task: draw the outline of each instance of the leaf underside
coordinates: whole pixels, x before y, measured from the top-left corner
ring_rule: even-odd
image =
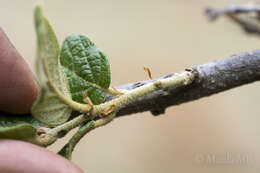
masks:
[[[106,95],[106,90],[110,84],[110,68],[109,63],[104,53],[98,49],[95,45],[86,35],[78,34],[73,34],[75,35],[68,36],[63,43],[61,52],[60,61],[64,71],[66,73],[70,89],[71,95],[73,100],[84,104],[83,95],[86,91],[88,96],[94,104],[98,104],[102,103]]]
[[[32,110],[33,114],[37,116],[36,119],[48,125],[55,126],[63,123],[67,121],[71,113],[71,108],[69,107],[64,103],[60,101],[60,99],[52,89],[47,85],[42,87],[41,94],[37,99],[34,104],[32,108]]]
[[[72,109],[60,99],[54,91],[53,88],[54,87],[67,97],[71,98],[68,84],[66,78],[59,61],[59,57],[60,51],[58,42],[55,34],[51,26],[46,18],[42,14],[40,7],[36,7],[35,12],[35,26],[36,28],[38,45],[37,49],[36,66],[36,70],[41,86],[42,90],[40,95],[34,103],[31,111],[34,117],[38,120],[48,125],[56,126],[63,123],[67,121],[71,115]],[[45,77],[45,80],[43,76],[47,76],[47,80]]]

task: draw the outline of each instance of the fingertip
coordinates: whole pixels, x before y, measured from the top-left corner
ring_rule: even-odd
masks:
[[[83,171],[77,166],[71,162],[64,158],[41,147],[28,143],[20,141],[12,140],[0,140],[0,168],[1,172],[9,173],[10,172],[19,172],[36,173],[34,172],[41,173],[83,173]]]
[[[14,47],[2,29],[0,27],[0,87],[0,110],[7,112],[18,114],[22,114],[30,112],[31,107],[38,94],[40,89],[38,84],[35,78],[28,65]]]

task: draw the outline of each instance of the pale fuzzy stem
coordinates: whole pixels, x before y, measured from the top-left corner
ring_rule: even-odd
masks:
[[[59,132],[64,131],[65,133],[70,131],[71,130],[75,128],[81,124],[82,124],[88,120],[87,116],[86,116],[82,114],[75,118],[70,121],[67,122],[63,124],[52,129],[46,128],[45,129],[39,128],[39,129],[43,130],[44,134],[40,135],[36,135],[35,138],[30,139],[31,142],[37,144],[37,145],[46,146],[50,145],[56,141],[59,137]]]
[[[109,89],[104,90],[105,92],[110,94],[114,96],[121,95],[125,93],[126,92],[128,91],[122,90],[117,89],[113,87],[111,88],[107,88]]]
[[[95,128],[97,128],[103,126],[107,124],[113,120],[116,114],[117,113],[113,113],[105,117],[94,122]]]
[[[35,135],[35,137],[34,138],[30,138],[26,141],[28,141],[35,144],[46,147],[54,143],[57,139],[57,137],[52,135],[53,134],[49,134],[47,130],[46,133],[46,134],[39,135]]]
[[[47,131],[46,132],[46,136],[50,135],[55,137],[58,138],[58,132],[63,131],[67,132],[76,127],[82,124],[90,119],[90,117],[94,118],[98,116],[110,107],[114,105],[115,105],[115,109],[112,111],[116,112],[123,107],[133,102],[138,98],[154,91],[162,89],[166,89],[173,86],[178,87],[185,86],[193,82],[195,76],[194,72],[186,71],[185,72],[178,74],[176,74],[170,77],[163,79],[157,80],[149,84],[142,86],[141,86],[126,93],[112,100],[102,104],[94,106],[92,111],[87,115],[83,114],[61,125]],[[98,127],[106,124],[112,120],[108,121],[110,118],[110,116],[103,118],[95,122],[95,126]]]
[[[104,111],[107,108],[113,105],[115,105],[116,106],[115,111],[116,111],[128,104],[132,102],[136,99],[147,94],[160,89],[165,89],[171,86],[175,86],[178,87],[187,85],[191,83],[195,77],[195,75],[191,72],[185,71],[185,72],[178,74],[176,74],[171,77],[164,79],[158,80],[149,84],[139,87],[124,94],[119,97],[112,100],[108,102],[98,105],[94,106],[92,114],[94,116],[98,115]]]
[[[47,133],[53,134],[51,135],[57,136],[59,132],[63,130],[67,132],[75,128],[81,124],[82,124],[88,120],[89,118],[89,116],[84,115],[86,114],[82,114],[73,119],[63,124],[52,129],[49,129],[51,130]]]
[[[69,152],[72,152],[74,148],[80,140],[83,137],[89,132],[94,129],[105,125],[112,121],[116,114],[115,112],[124,106],[130,103],[139,97],[147,94],[159,89],[165,89],[171,86],[177,86],[175,87],[184,86],[190,84],[193,80],[195,76],[190,72],[185,72],[183,73],[174,75],[173,77],[165,78],[167,79],[158,80],[154,82],[135,89],[121,96],[106,103],[100,105],[94,106],[93,110],[92,115],[98,115],[108,108],[115,104],[116,107],[113,114],[111,114],[94,122],[94,126],[89,126],[91,125],[87,124],[79,129],[73,136],[70,140],[67,145],[71,147],[71,151]],[[91,123],[93,122],[88,122]]]

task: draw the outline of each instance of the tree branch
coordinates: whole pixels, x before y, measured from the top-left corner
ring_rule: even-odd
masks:
[[[254,5],[230,5],[225,9],[221,9],[207,8],[205,11],[206,15],[211,21],[215,21],[218,17],[222,16],[226,16],[228,17],[234,22],[241,26],[244,30],[245,31],[250,34],[260,34],[260,6]]]
[[[233,88],[239,86],[260,80],[260,50],[256,50],[232,56],[228,58],[221,60],[216,61],[201,65],[192,68],[196,74],[196,78],[191,85],[178,89],[172,88],[167,91],[158,91],[138,99],[138,101],[121,109],[116,116],[118,117],[135,113],[147,111],[151,111],[153,115],[158,115],[164,113],[166,108],[170,106],[178,105],[183,103],[191,101]],[[123,85],[116,88],[131,90],[135,88],[146,84],[151,82],[151,80],[147,81],[143,81],[130,84]],[[172,75],[167,75],[161,78],[166,78]],[[106,98],[111,100],[111,97]]]
[[[127,106],[119,110],[116,116],[119,117],[135,113],[143,112],[147,111],[151,111],[153,115],[158,115],[164,113],[166,108],[172,106],[177,105],[202,98],[208,96],[233,88],[256,81],[260,80],[260,50],[256,50],[232,56],[228,58],[221,60],[216,61],[201,65],[191,68],[196,75],[196,77],[192,84],[186,86],[178,89],[174,88],[170,88],[169,90],[165,91],[160,90],[152,93],[140,98],[134,103]],[[131,90],[138,87],[152,82],[152,80],[147,80],[119,86],[116,88],[121,89]],[[171,76],[174,74],[170,74],[160,78],[166,78]],[[111,100],[113,96],[107,96],[106,100]],[[8,115],[8,113],[0,112],[2,116],[3,115]],[[72,118],[79,114],[76,112]]]

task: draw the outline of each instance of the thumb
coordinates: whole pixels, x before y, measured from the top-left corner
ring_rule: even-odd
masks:
[[[39,87],[28,65],[25,61],[13,46],[1,28],[0,29],[0,110],[11,113],[20,114],[28,113],[33,103],[37,96],[39,91]]]

